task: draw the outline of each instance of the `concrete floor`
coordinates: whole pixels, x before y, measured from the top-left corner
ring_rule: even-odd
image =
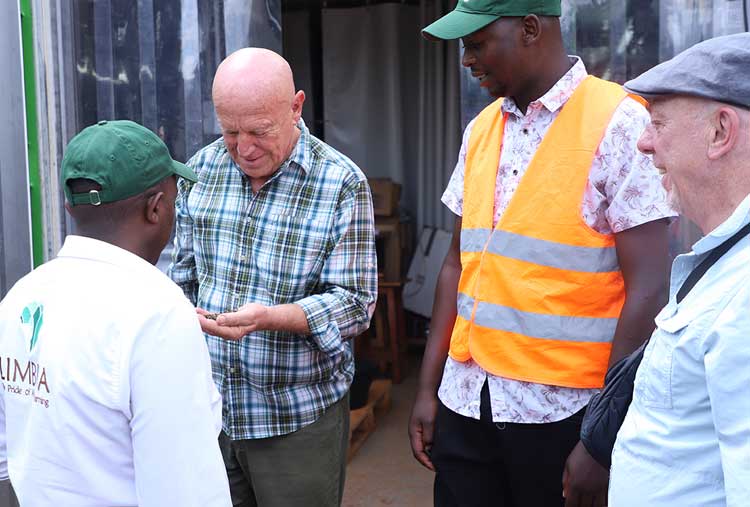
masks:
[[[392,386],[392,408],[381,420],[377,421],[377,428],[364,443],[347,468],[347,475],[343,503],[343,507],[372,507],[383,506],[406,507],[432,507],[432,486],[434,476],[432,472],[424,468],[413,458],[408,440],[408,421],[416,389],[416,371],[413,369],[409,376],[401,384]]]

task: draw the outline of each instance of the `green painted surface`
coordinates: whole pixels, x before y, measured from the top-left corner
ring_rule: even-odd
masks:
[[[34,267],[38,266],[44,262],[43,202],[42,202],[40,173],[36,105],[34,50],[31,0],[20,0],[24,79],[26,115],[27,140],[30,192],[30,199],[32,226],[32,247]]]

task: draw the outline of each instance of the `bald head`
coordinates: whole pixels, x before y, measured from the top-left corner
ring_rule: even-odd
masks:
[[[291,68],[283,58],[274,52],[260,48],[244,48],[233,53],[219,65],[213,83],[213,100],[219,122],[222,128],[223,140],[228,152],[241,171],[250,178],[253,189],[257,191],[281,166],[291,154],[301,133],[297,125],[300,119],[305,96],[303,91],[295,92]]]
[[[275,52],[261,48],[243,48],[229,55],[219,66],[215,75],[212,91],[214,104],[217,109],[231,108],[239,104],[267,105],[276,103],[291,104],[295,94],[292,70],[286,60]]]

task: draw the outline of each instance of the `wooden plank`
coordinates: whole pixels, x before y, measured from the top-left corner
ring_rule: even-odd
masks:
[[[391,406],[391,391],[392,381],[388,379],[377,379],[371,384],[368,397],[368,405],[372,405],[376,418],[377,419],[389,411]]]
[[[350,441],[353,434],[365,420],[375,415],[372,407],[368,405],[363,407],[355,410],[350,410],[350,420],[349,435]]]
[[[390,410],[391,404],[391,388],[392,382],[388,379],[379,379],[372,382],[368,395],[368,402],[364,407],[350,411],[349,447],[348,451],[347,462],[351,460],[377,426],[377,420],[381,418]]]
[[[365,441],[375,429],[376,423],[373,411],[370,409],[365,412],[365,417],[360,420],[358,425],[351,433],[347,458],[348,463],[358,451],[364,443]]]

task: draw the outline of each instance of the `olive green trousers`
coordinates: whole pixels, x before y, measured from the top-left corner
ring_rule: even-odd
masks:
[[[349,425],[349,394],[327,409],[319,420],[293,433],[276,437],[247,440],[231,440],[223,431],[220,435],[219,442],[227,471],[233,507],[340,507],[344,488]]]

